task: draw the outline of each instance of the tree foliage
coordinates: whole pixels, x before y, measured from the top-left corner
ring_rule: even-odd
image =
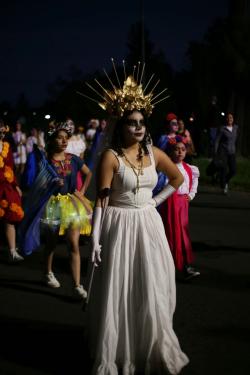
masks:
[[[207,115],[208,105],[210,99],[212,95],[217,95],[221,109],[225,111],[232,111],[235,115],[236,120],[240,126],[240,133],[239,148],[243,155],[249,155],[250,151],[250,97],[248,88],[250,83],[250,14],[237,12],[232,14],[224,20],[217,20],[208,30],[202,43],[190,43],[188,52],[191,62],[191,71],[194,99],[197,103],[204,121]]]

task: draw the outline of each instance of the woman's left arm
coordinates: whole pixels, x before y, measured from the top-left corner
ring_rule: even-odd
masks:
[[[156,147],[152,147],[153,151],[156,165],[156,169],[162,172],[167,175],[169,182],[169,184],[175,188],[176,190],[183,182],[183,177],[179,170],[169,157],[167,156],[165,152],[162,151]]]
[[[200,175],[199,170],[196,166],[190,165],[189,166],[191,167],[192,175],[192,185],[189,194],[188,193],[189,201],[190,201],[194,198],[197,192],[198,184],[198,180]]]
[[[167,185],[165,185],[161,192],[154,196],[149,203],[157,207],[176,191],[183,181],[183,177],[179,170],[176,166],[166,154],[159,149],[153,146],[154,160],[155,158],[156,168],[166,174],[169,180]]]

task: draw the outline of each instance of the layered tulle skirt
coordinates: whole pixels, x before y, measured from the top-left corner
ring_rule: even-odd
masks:
[[[94,362],[93,374],[104,375],[117,375],[120,369],[123,375],[130,375],[139,373],[148,374],[178,374],[183,366],[188,363],[188,359],[181,349],[177,338],[173,330],[172,322],[176,301],[175,278],[175,268],[160,216],[155,208],[150,205],[143,208],[133,208],[107,207],[104,217],[101,238],[102,250],[101,255],[102,261],[100,265],[95,271],[88,311],[88,324],[90,345]]]
[[[43,217],[41,219],[42,224],[51,228],[58,231],[59,235],[64,235],[66,230],[69,228],[76,228],[80,230],[80,234],[85,235],[90,235],[91,231],[91,221],[93,209],[92,208],[92,203],[85,197],[67,193],[69,194],[63,195],[59,194],[55,196],[53,194],[46,204]]]

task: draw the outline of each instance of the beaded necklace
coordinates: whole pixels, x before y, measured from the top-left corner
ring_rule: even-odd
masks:
[[[138,193],[138,192],[140,188],[140,183],[139,176],[142,176],[144,174],[143,169],[143,155],[140,159],[140,164],[139,166],[135,166],[128,158],[125,153],[123,149],[122,151],[125,159],[128,163],[132,169],[134,174],[135,174],[136,178],[136,188],[134,190],[134,194]]]

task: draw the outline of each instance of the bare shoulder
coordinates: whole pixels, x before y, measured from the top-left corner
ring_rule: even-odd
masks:
[[[102,153],[100,163],[106,167],[112,167],[116,169],[119,167],[119,163],[117,157],[114,152],[110,149],[106,150]]]
[[[110,149],[108,149],[104,151],[101,156],[102,160],[113,161],[111,160],[116,160],[117,158],[114,151]]]
[[[164,156],[164,159],[166,155],[162,150],[155,146],[152,146],[152,150],[154,155],[155,161],[157,162],[163,158]]]

